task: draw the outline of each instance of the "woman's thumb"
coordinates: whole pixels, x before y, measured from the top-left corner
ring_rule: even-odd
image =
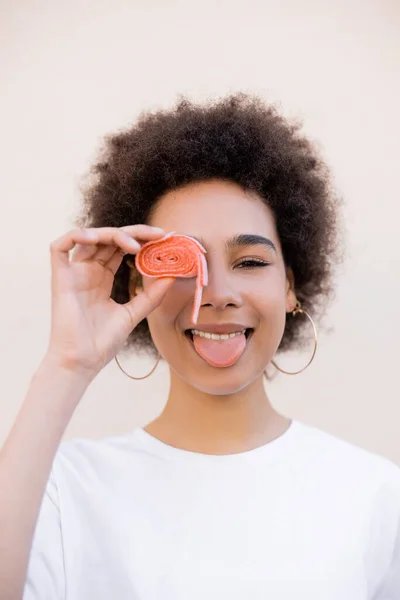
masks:
[[[132,328],[136,327],[138,323],[144,319],[156,308],[160,305],[165,295],[175,281],[176,278],[172,277],[165,277],[161,278],[158,278],[151,282],[147,289],[142,291],[123,306],[129,311],[131,316]]]

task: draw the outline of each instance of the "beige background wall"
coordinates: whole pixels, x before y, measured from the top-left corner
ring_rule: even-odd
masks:
[[[0,337],[1,365],[0,442],[4,440],[19,409],[31,377],[45,351],[49,330],[49,243],[70,228],[79,203],[79,182],[94,158],[102,136],[133,121],[142,110],[172,105],[180,92],[198,100],[238,90],[252,92],[279,103],[284,114],[302,117],[307,132],[319,144],[335,175],[336,184],[346,199],[347,260],[338,280],[338,294],[326,321],[333,333],[322,336],[319,351],[311,368],[297,377],[280,376],[270,387],[271,399],[278,410],[382,454],[400,464],[399,317],[400,278],[399,209],[400,4],[395,0],[290,0],[202,1],[68,0],[56,2],[3,0],[1,4],[0,59],[1,202],[0,243],[1,288]],[[126,431],[153,418],[165,404],[168,374],[165,365],[144,383],[126,379],[113,361],[89,388],[64,437],[101,436]],[[152,363],[132,357],[125,367],[135,374],[145,373]],[[299,366],[307,357],[295,357]]]

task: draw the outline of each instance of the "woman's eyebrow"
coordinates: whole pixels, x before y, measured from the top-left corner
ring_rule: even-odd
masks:
[[[270,239],[260,235],[254,234],[239,234],[233,236],[226,241],[226,248],[230,250],[239,247],[261,245],[273,250],[277,255],[277,250],[275,245]],[[206,246],[205,242],[201,238],[197,238],[194,236],[189,236],[195,239],[204,247]]]

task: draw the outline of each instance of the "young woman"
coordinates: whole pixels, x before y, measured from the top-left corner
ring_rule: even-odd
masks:
[[[311,143],[292,125],[258,99],[239,94],[200,107],[182,99],[173,110],[144,114],[130,129],[109,137],[86,193],[83,211],[76,228],[51,244],[52,284],[52,321],[48,350],[32,379],[26,399],[0,455],[0,597],[4,600],[110,600],[268,599],[279,600],[399,600],[400,594],[400,469],[390,461],[275,411],[264,388],[273,370],[289,371],[278,351],[297,347],[307,338],[311,356],[303,367],[312,366],[317,340],[313,327],[332,293],[333,267],[340,257],[338,217],[340,206],[330,184],[328,172]],[[88,385],[113,357],[128,376],[139,378],[132,361],[117,359],[123,348],[149,351],[156,367],[161,357],[170,368],[169,396],[162,414],[146,426],[103,440],[78,439],[60,443],[64,432]],[[153,262],[164,263],[164,270],[146,274],[141,261],[145,246],[156,250]],[[194,254],[198,271],[184,271]]]

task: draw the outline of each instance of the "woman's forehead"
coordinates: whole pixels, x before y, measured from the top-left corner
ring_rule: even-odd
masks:
[[[227,239],[235,235],[246,234],[257,234],[271,239],[276,236],[275,221],[273,213],[265,201],[255,194],[247,191],[237,185],[222,181],[212,181],[192,184],[169,192],[160,198],[152,214],[150,223],[167,229],[199,237],[215,237]]]

